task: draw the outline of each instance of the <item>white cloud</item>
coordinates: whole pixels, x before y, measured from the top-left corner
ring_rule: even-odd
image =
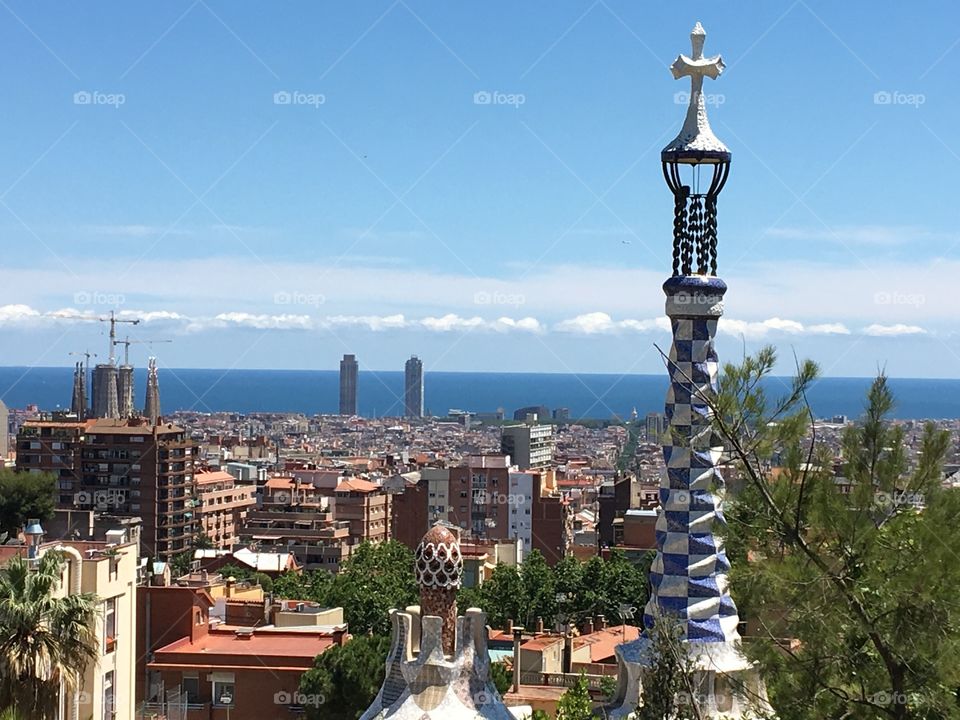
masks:
[[[396,315],[380,316],[371,315],[361,316],[351,316],[339,315],[326,318],[325,324],[331,326],[351,326],[364,327],[372,331],[383,331],[381,330],[404,328],[408,324],[403,314],[394,314]]]
[[[902,324],[885,325],[879,324],[871,324],[862,330],[865,335],[876,337],[893,337],[907,335],[927,334],[926,330],[918,326]]]
[[[507,317],[500,317],[492,325],[495,330],[502,332],[512,330],[524,331],[534,333],[540,333],[544,331],[544,327],[536,318],[530,317],[526,317],[519,319],[515,319]]]
[[[807,327],[807,331],[812,334],[835,335],[848,335],[852,333],[846,326],[841,323],[828,323],[824,324],[815,324]]]
[[[610,315],[603,312],[592,312],[576,316],[576,317],[562,321],[555,326],[557,330],[563,332],[569,332],[585,334],[591,334],[609,332],[615,329],[615,325]]]
[[[187,317],[179,313],[162,310],[158,311],[148,311],[144,312],[124,311],[119,314],[123,318],[130,317],[140,318],[141,322],[148,323],[168,321],[176,322],[189,320]]]
[[[443,332],[459,330],[460,331],[477,329],[485,327],[487,324],[481,317],[477,316],[469,318],[464,318],[452,313],[449,313],[441,317],[425,317],[419,321],[420,325],[431,331]]]
[[[253,314],[242,312],[229,312],[216,315],[213,320],[228,326],[247,327],[257,329],[277,329],[286,330],[291,329],[308,330],[313,328],[313,323],[310,317],[306,315],[295,315],[285,314],[277,315]]]
[[[642,332],[670,330],[670,321],[665,317],[641,320],[627,319],[616,321],[607,313],[598,311],[579,315],[556,324],[554,329],[560,332],[586,334],[615,333],[625,331]]]
[[[0,326],[18,324],[32,321],[41,316],[40,313],[27,305],[19,304],[12,304],[0,306]]]
[[[795,335],[850,335],[850,330],[841,323],[829,323],[805,325],[797,321],[775,317],[760,321],[746,321],[730,318],[721,318],[718,324],[718,330],[729,335],[751,339],[763,338],[770,334],[779,333]]]

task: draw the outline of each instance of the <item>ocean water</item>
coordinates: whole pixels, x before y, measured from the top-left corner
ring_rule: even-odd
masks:
[[[509,418],[516,408],[532,405],[569,408],[571,417],[608,419],[615,415],[626,418],[634,407],[641,416],[652,411],[662,412],[667,384],[666,376],[648,375],[426,372],[425,377],[425,409],[433,415],[443,415],[451,408],[488,413],[503,407]],[[253,412],[268,411],[335,413],[338,409],[338,371],[325,370],[258,370],[160,369],[159,376],[163,412],[178,410]],[[12,409],[34,403],[46,410],[69,406],[72,383],[72,368],[42,368],[0,367],[0,398]],[[960,380],[924,379],[890,379],[897,401],[894,416],[903,419],[936,418],[960,418]],[[870,378],[821,378],[808,396],[818,418],[842,414],[854,418],[861,416]],[[360,372],[358,396],[360,413],[367,417],[399,415],[402,411],[403,372]],[[136,404],[142,408],[146,381],[146,369],[136,368]],[[770,378],[767,392],[777,396],[786,390],[786,379]]]

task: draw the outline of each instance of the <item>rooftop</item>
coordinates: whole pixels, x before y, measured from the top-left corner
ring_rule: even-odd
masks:
[[[239,635],[236,627],[211,629],[209,633],[193,642],[185,637],[157,650],[150,668],[174,667],[181,665],[253,666],[268,669],[288,669],[300,671],[311,666],[315,657],[335,644],[335,638],[323,632],[279,631],[262,632],[261,630],[243,629]]]

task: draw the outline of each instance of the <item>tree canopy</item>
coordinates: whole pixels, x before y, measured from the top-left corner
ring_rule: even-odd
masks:
[[[53,517],[54,513],[56,488],[56,477],[49,473],[39,473],[19,472],[9,469],[0,468],[0,533],[5,533],[14,538],[30,518],[38,518],[42,522]]]
[[[895,402],[885,376],[877,377],[869,390],[863,420],[845,428],[836,453],[825,441],[804,398],[819,369],[811,362],[803,363],[784,397],[774,402],[766,398],[761,381],[771,373],[777,357],[770,347],[736,365],[725,366],[714,423],[743,480],[744,488],[728,506],[727,550],[732,561],[731,588],[743,616],[757,625],[759,636],[745,646],[766,679],[774,709],[782,720],[893,718],[897,720],[960,717],[957,692],[960,687],[960,566],[955,549],[960,546],[960,492],[942,487],[942,465],[950,446],[948,434],[928,423],[913,446],[908,446],[903,427],[889,420]]]
[[[357,720],[376,697],[384,679],[386,658],[390,647],[390,640],[385,636],[356,636],[343,646],[334,646],[315,658],[313,667],[302,676],[300,682],[300,702],[307,709],[307,717],[311,720]]]
[[[568,555],[551,568],[538,550],[533,550],[519,567],[498,564],[489,580],[479,587],[462,589],[458,598],[458,604],[461,614],[468,607],[480,607],[487,613],[490,625],[501,626],[509,619],[531,628],[538,618],[542,618],[546,627],[551,628],[559,622],[575,622],[601,613],[611,622],[618,622],[621,605],[642,609],[648,594],[647,574],[649,559],[639,566],[633,564],[622,551],[613,550],[607,559],[595,556],[585,563]],[[634,625],[641,616],[637,613],[635,620],[627,622]]]
[[[271,582],[274,595],[288,599],[308,600],[330,607],[343,607],[346,620],[353,634],[372,633],[383,635],[390,635],[389,609],[402,609],[417,602],[418,592],[413,571],[414,561],[413,554],[407,547],[396,541],[375,544],[367,542],[361,544],[335,575],[323,570],[281,574]]]

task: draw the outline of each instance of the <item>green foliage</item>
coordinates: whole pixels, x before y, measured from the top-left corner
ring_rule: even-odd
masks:
[[[413,572],[414,559],[411,551],[396,540],[378,544],[362,543],[335,576],[326,570],[283,573],[274,579],[235,565],[225,565],[219,572],[225,576],[233,575],[236,579],[257,581],[269,592],[280,598],[310,601],[329,607],[343,607],[345,618],[353,634],[370,634],[390,635],[389,609],[404,608],[417,602],[418,592]]]
[[[491,664],[491,677],[498,692],[502,696],[510,690],[513,680],[511,671],[504,662],[495,662]]]
[[[617,678],[609,675],[605,675],[600,678],[599,683],[602,694],[605,702],[613,701],[618,688]]]
[[[413,553],[404,545],[394,540],[378,544],[363,543],[341,568],[330,587],[326,605],[343,607],[352,633],[372,632],[376,634],[389,635],[391,631],[389,609],[404,608],[417,602],[418,590],[413,572],[414,560]]]
[[[667,717],[673,720],[699,720],[701,715],[697,706],[697,695],[695,691],[695,660],[688,652],[683,640],[683,627],[675,618],[660,614],[654,617],[653,628],[649,630],[651,661],[650,666],[642,678],[641,706],[637,709],[636,720],[662,720]]]
[[[334,579],[334,575],[325,569],[301,573],[287,572],[283,573],[274,579],[272,591],[275,596],[280,599],[307,600],[326,603],[326,600],[329,596]]]
[[[941,488],[942,466],[949,447],[949,435],[928,424],[916,448],[906,446],[903,428],[887,420],[895,402],[884,375],[875,380],[868,394],[865,414],[860,424],[847,428],[842,437],[840,475],[849,485],[849,494],[838,490],[834,455],[817,435],[804,396],[819,372],[812,362],[803,363],[785,397],[770,403],[759,384],[774,368],[775,352],[769,347],[739,365],[725,367],[714,421],[744,480],[744,489],[728,507],[727,549],[733,563],[731,583],[742,616],[756,618],[764,636],[746,646],[765,676],[775,709],[782,720],[893,718],[897,720],[959,717],[960,659],[956,637],[960,623],[960,569],[955,548],[960,547],[960,492]]]
[[[8,469],[0,468],[0,533],[5,533],[14,538],[30,518],[39,518],[42,522],[53,517],[54,513],[56,489],[56,477],[49,473],[38,473],[18,472]]]
[[[306,699],[307,717],[311,720],[357,720],[376,697],[384,679],[386,658],[390,647],[390,639],[382,636],[357,636],[342,646],[334,646],[315,658],[313,667],[301,677],[299,691]]]
[[[549,629],[559,622],[576,621],[602,613],[612,623],[620,622],[619,610],[622,603],[642,609],[648,594],[647,572],[649,568],[649,559],[639,567],[630,562],[622,551],[614,550],[606,560],[595,556],[585,563],[573,557],[564,557],[553,567],[548,566],[540,552],[534,549],[526,558],[520,568],[500,564],[494,570],[491,578],[478,588],[463,588],[458,596],[458,608],[461,613],[468,607],[480,607],[487,613],[490,625],[503,626],[509,618],[530,629],[540,617]],[[639,621],[638,616],[627,624]]]
[[[575,684],[563,693],[557,703],[556,720],[593,720],[593,703],[589,693],[587,680],[582,672]]]
[[[60,584],[63,559],[59,553],[50,551],[44,554],[34,569],[30,567],[27,560],[15,556],[0,572],[0,707],[17,716],[40,720],[53,719],[56,715],[61,683],[71,690],[78,688],[86,668],[98,658],[98,640],[94,629],[99,604],[95,595],[83,594],[56,598],[51,596]]]
[[[544,711],[540,709],[535,709],[531,716],[531,720],[550,720],[548,714]]]

